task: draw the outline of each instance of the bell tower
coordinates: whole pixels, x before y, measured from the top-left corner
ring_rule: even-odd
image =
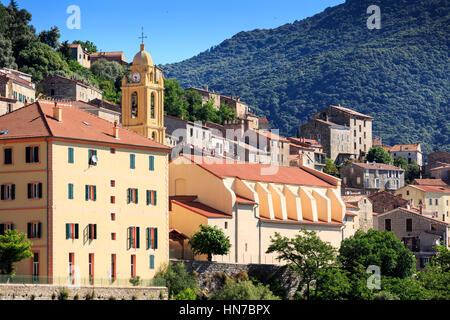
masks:
[[[131,68],[131,82],[125,76],[122,80],[122,125],[127,128],[142,135],[152,139],[162,144],[166,143],[165,142],[164,111],[164,83],[162,70],[153,65],[152,59],[149,53],[145,51],[145,46],[142,42],[140,46],[140,51],[134,57]]]

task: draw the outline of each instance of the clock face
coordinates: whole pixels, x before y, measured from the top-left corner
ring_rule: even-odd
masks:
[[[133,82],[137,83],[138,82],[140,81],[140,74],[136,72],[136,73],[133,74],[132,78]]]

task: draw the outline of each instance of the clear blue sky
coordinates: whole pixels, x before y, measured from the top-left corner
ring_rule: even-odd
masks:
[[[139,49],[141,26],[148,37],[145,41],[147,48],[156,64],[162,64],[176,62],[189,58],[217,44],[241,31],[272,28],[311,16],[322,11],[326,8],[343,3],[344,0],[195,0],[188,1],[184,0],[124,0],[120,1],[112,0],[17,0],[19,7],[24,8],[32,14],[32,23],[39,32],[54,25],[61,29],[61,40],[89,40],[95,43],[100,51],[124,51],[128,62],[132,60],[134,55]],[[69,30],[65,24],[69,16],[66,11],[70,5],[78,5],[81,10],[81,30]],[[9,0],[0,0],[5,5],[9,4]]]

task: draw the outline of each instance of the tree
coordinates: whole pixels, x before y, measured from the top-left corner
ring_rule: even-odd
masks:
[[[217,111],[219,119],[218,121],[220,124],[224,124],[225,120],[226,121],[232,120],[236,118],[236,111],[223,104],[221,104],[219,110]]]
[[[309,301],[310,297],[310,290],[311,286],[319,277],[325,269],[333,267],[336,261],[336,249],[329,243],[321,240],[315,231],[309,231],[302,229],[294,238],[290,239],[282,236],[276,232],[274,237],[271,237],[271,244],[265,253],[277,253],[277,260],[286,262],[289,268],[296,272],[300,278],[300,283],[299,288],[306,286],[306,296]]]
[[[337,167],[331,158],[326,158],[325,165],[323,172],[328,174],[330,175],[337,176],[339,175],[339,171]]]
[[[165,88],[164,93],[164,107],[166,114],[181,118],[187,118],[188,114],[187,107],[187,101],[183,99],[184,91],[176,79],[165,79],[164,84]]]
[[[389,153],[382,147],[380,146],[375,146],[370,149],[366,157],[367,161],[371,162],[375,161],[377,163],[393,164],[393,160]]]
[[[200,225],[200,231],[196,232],[189,240],[189,244],[196,255],[205,254],[208,256],[208,261],[212,261],[212,255],[224,255],[228,253],[231,247],[229,237],[224,234],[223,231],[216,226],[210,226]]]
[[[324,268],[319,271],[314,290],[313,291],[313,299],[322,300],[342,300],[348,298],[352,289],[352,285],[350,280],[348,276],[348,272],[339,268]]]
[[[88,53],[96,53],[98,49],[97,49],[96,45],[92,42],[88,40],[86,41],[76,40],[71,43],[73,44],[80,44],[84,50],[85,49]]]
[[[26,238],[26,234],[18,232],[17,230],[7,230],[5,235],[0,235],[0,274],[5,274],[9,275],[14,276],[15,272],[14,263],[21,261],[25,259],[33,257],[33,253],[31,251],[31,242]]]
[[[405,179],[406,183],[410,183],[415,179],[420,177],[420,168],[418,164],[413,160],[411,163],[406,166],[405,173]]]
[[[382,291],[390,292],[393,295],[397,297],[401,300],[424,300],[429,299],[430,296],[426,289],[422,286],[420,282],[415,279],[411,277],[402,278],[388,277],[382,277],[381,282]]]
[[[245,281],[241,281],[237,280],[227,279],[225,285],[220,291],[220,292],[212,296],[211,299],[216,300],[280,300],[280,298],[276,296],[270,291],[269,286],[265,286],[260,283],[255,284],[249,280]]]
[[[381,275],[400,278],[404,278],[412,275],[415,270],[415,259],[413,255],[393,233],[388,231],[380,231],[371,229],[366,233],[359,230],[352,236],[343,240],[339,252],[339,260],[342,264],[343,268],[351,273],[355,273],[359,269],[367,269],[370,265],[374,265],[380,267]]]
[[[406,158],[400,156],[398,157],[394,160],[394,166],[399,167],[405,170],[406,170],[407,166],[408,166],[408,162],[407,162]]]
[[[170,296],[175,296],[183,292],[186,293],[186,289],[190,289],[197,293],[198,287],[196,281],[192,275],[188,273],[185,267],[184,263],[175,263],[169,262],[168,266],[163,266],[155,275],[154,279],[162,279],[166,281],[166,285],[168,289]]]
[[[118,63],[114,61],[108,61],[105,59],[99,59],[92,64],[90,70],[97,78],[101,80],[105,80],[115,83],[117,79],[122,79],[125,74],[125,69]]]
[[[40,33],[38,37],[39,41],[48,45],[52,48],[55,49],[59,47],[59,39],[61,35],[60,34],[59,28],[57,26],[53,26],[49,31],[45,30]]]
[[[14,58],[12,48],[12,44],[10,40],[5,38],[0,34],[0,68],[6,67],[8,68],[17,69],[17,65]]]

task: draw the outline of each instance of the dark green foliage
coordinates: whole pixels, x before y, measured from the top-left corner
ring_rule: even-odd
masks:
[[[231,279],[226,281],[226,283],[222,289],[216,294],[211,297],[212,300],[279,300],[279,297],[275,296],[270,290],[268,286],[264,286],[263,284],[259,283],[255,284],[251,281],[247,280],[246,281],[232,280]]]
[[[449,59],[448,60],[450,27],[449,18],[449,2],[445,0],[348,0],[343,4],[326,10],[318,15],[273,29],[241,32],[210,49],[186,61],[163,66],[168,78],[177,78],[184,87],[201,87],[207,84],[216,91],[224,94],[240,96],[243,100],[259,108],[270,121],[273,128],[279,128],[281,134],[293,136],[298,126],[309,119],[310,115],[332,104],[345,106],[374,117],[374,136],[381,136],[385,144],[422,142],[423,151],[428,152],[435,147],[450,151],[450,121],[448,109],[450,92]],[[382,17],[382,30],[370,30],[366,27],[367,9],[371,4],[380,5]]]
[[[402,300],[425,300],[430,298],[429,294],[426,289],[422,286],[420,282],[410,277],[402,278],[382,277],[381,282],[382,290],[389,292],[399,299]]]
[[[170,263],[165,267],[164,267],[155,274],[155,279],[164,279],[169,292],[169,296],[172,297],[177,295],[189,288],[195,290],[197,293],[198,287],[196,281],[192,275],[188,273],[185,267],[184,263]]]
[[[391,156],[383,147],[379,146],[376,146],[371,148],[368,152],[366,159],[367,161],[372,162],[388,164],[392,164],[393,160]]]
[[[52,48],[55,49],[59,47],[59,43],[60,33],[59,29],[56,25],[49,30],[45,30],[40,33],[38,37],[39,41],[48,45]]]
[[[61,289],[59,292],[58,296],[58,300],[68,300],[69,296],[69,291],[66,289]]]
[[[4,274],[14,276],[15,272],[14,263],[21,261],[25,259],[33,257],[33,253],[31,251],[31,242],[27,238],[26,234],[18,232],[17,230],[7,230],[5,235],[0,235],[0,274]]]
[[[208,261],[212,261],[212,255],[224,255],[228,253],[231,247],[229,237],[225,235],[223,231],[216,226],[207,226],[200,224],[200,230],[193,235],[191,237],[188,242],[194,254],[198,255],[205,254],[208,256]]]
[[[79,44],[81,45],[83,49],[87,50],[88,53],[93,53],[97,52],[97,46],[92,42],[88,40],[87,41],[75,40],[77,41],[73,41],[72,44]]]
[[[321,269],[318,274],[315,285],[314,289],[312,289],[310,295],[312,299],[323,300],[343,300],[349,297],[352,288],[351,283],[349,279],[348,272],[339,268],[331,268],[327,269]]]
[[[337,167],[331,158],[326,158],[325,165],[323,172],[328,174],[331,175],[335,176],[339,176],[339,171]]]
[[[385,231],[380,231],[371,229],[366,233],[359,230],[352,236],[343,240],[339,252],[339,259],[345,269],[351,273],[356,273],[356,270],[363,268],[365,269],[372,265],[380,266],[381,271],[381,275],[402,278],[411,276],[415,270],[415,259],[411,252],[405,248],[404,244],[391,232]]]

